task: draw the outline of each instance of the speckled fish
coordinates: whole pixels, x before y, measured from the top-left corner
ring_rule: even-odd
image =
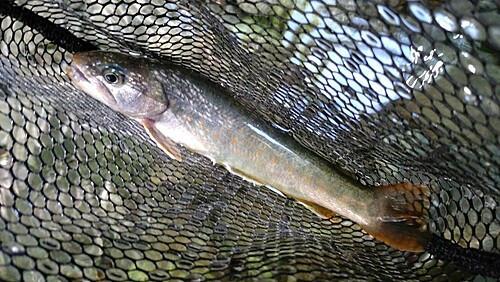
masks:
[[[427,228],[428,186],[406,183],[377,187],[366,187],[334,169],[331,164],[298,144],[292,137],[256,118],[234,100],[223,88],[195,73],[181,67],[145,58],[110,52],[95,51],[75,54],[68,73],[74,83],[85,92],[114,110],[140,122],[155,141],[170,157],[182,161],[182,155],[177,144],[182,145],[191,151],[201,154],[226,167],[232,172],[256,183],[270,186],[299,201],[322,217],[330,218],[337,213],[357,223],[367,232],[376,238],[397,249],[418,252],[423,251],[430,238]]]

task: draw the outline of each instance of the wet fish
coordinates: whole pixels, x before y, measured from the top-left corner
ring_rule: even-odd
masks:
[[[377,187],[366,187],[334,169],[331,164],[303,147],[291,137],[264,122],[257,119],[238,103],[220,86],[185,68],[145,58],[111,52],[95,51],[74,54],[68,73],[73,82],[85,92],[114,110],[141,122],[150,135],[169,156],[178,160],[183,160],[177,143],[192,151],[208,157],[216,163],[223,164],[232,172],[256,183],[270,186],[299,201],[322,217],[330,218],[337,214],[344,216],[359,224],[363,229],[374,237],[397,249],[418,252],[423,251],[430,237],[427,227],[428,220],[429,190],[426,185],[406,183]]]

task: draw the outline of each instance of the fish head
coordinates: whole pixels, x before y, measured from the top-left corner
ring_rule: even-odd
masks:
[[[69,67],[67,72],[72,81],[86,93],[114,110],[132,118],[139,119],[153,119],[160,115],[168,109],[168,100],[163,91],[161,83],[156,79],[155,72],[157,68],[154,62],[147,59],[114,52],[102,51],[92,51],[73,54],[73,62]]]

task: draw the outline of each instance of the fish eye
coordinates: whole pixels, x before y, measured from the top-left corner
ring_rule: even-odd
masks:
[[[124,72],[121,68],[114,66],[109,66],[105,68],[104,68],[102,72],[102,75],[105,81],[110,84],[122,84],[125,80],[125,76]]]

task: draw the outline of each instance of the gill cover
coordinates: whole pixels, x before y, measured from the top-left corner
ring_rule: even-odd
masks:
[[[135,119],[151,118],[152,119],[165,111],[168,107],[168,101],[161,84],[156,78],[155,63],[144,59],[114,52],[98,51],[75,53],[73,56],[73,62],[69,69],[68,74],[76,84],[80,86],[85,92],[108,106],[114,110]]]

